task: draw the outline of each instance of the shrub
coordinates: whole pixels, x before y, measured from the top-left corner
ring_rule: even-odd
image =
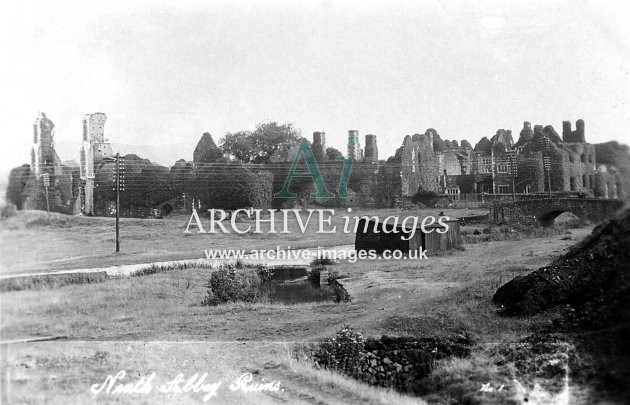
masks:
[[[318,365],[324,368],[344,373],[351,376],[357,376],[360,372],[362,363],[364,359],[365,343],[365,339],[361,333],[353,329],[347,325],[343,325],[341,329],[336,333],[335,337],[329,338],[319,343],[318,347],[314,353],[314,358]]]
[[[9,182],[6,191],[6,201],[15,205],[16,207],[21,209],[23,205],[25,197],[23,193],[30,175],[30,165],[26,164],[12,169],[9,175]]]
[[[11,203],[10,203],[5,206],[2,209],[0,216],[2,219],[12,217],[17,215],[17,210],[15,205]]]
[[[215,306],[229,302],[243,301],[244,302],[258,302],[266,300],[268,291],[265,288],[268,284],[272,276],[266,268],[259,268],[256,270],[248,269],[243,272],[236,273],[235,269],[231,267],[223,267],[211,274],[210,280],[206,286],[208,289],[207,294],[201,305]]]

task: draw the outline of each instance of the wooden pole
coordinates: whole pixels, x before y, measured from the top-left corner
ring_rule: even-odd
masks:
[[[49,214],[49,192],[48,190],[50,182],[50,178],[48,173],[45,173],[41,176],[43,176],[43,181],[45,188],[46,204],[47,210],[47,214]]]
[[[551,182],[550,175],[550,169],[548,169],[547,172],[548,182],[548,186],[549,198],[552,198]]]
[[[45,189],[47,210],[47,214],[49,214],[49,198],[48,185],[46,185]]]
[[[116,155],[116,161],[115,165],[116,171],[116,205],[115,236],[115,252],[120,252],[119,239],[119,220],[120,198],[120,156],[118,152]]]

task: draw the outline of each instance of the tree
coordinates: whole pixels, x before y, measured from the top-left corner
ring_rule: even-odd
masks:
[[[292,124],[288,123],[280,125],[276,122],[259,123],[254,131],[240,131],[233,134],[227,133],[221,143],[221,149],[225,154],[234,156],[237,159],[244,163],[266,163],[273,154],[282,148],[283,145],[296,145],[299,141],[301,137],[300,131],[294,128]]]
[[[25,164],[11,170],[9,177],[9,183],[6,192],[6,200],[14,204],[18,209],[22,209],[22,205],[24,202],[23,192],[27,182],[31,174],[29,164]]]
[[[240,131],[235,133],[227,133],[220,143],[221,149],[224,154],[233,156],[238,160],[245,163],[249,163],[256,157],[258,152],[256,149],[254,144],[253,133],[249,131]]]
[[[342,156],[342,153],[338,150],[332,147],[328,147],[327,149],[326,147],[326,155],[329,161],[330,160],[335,160],[339,157]]]
[[[193,155],[193,163],[214,163],[215,161],[223,156],[223,154],[219,148],[215,143],[210,133],[206,132],[202,136],[195,149]]]

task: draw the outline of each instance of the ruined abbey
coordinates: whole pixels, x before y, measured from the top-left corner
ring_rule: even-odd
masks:
[[[405,136],[394,156],[379,160],[376,134],[365,135],[363,147],[357,130],[347,131],[347,155],[354,161],[348,190],[355,194],[352,199],[314,200],[308,198],[313,188],[305,181],[299,191],[298,204],[355,205],[382,207],[395,206],[405,201],[417,202],[419,197],[430,195],[453,201],[469,196],[500,195],[568,195],[603,198],[628,198],[628,191],[624,187],[621,174],[612,165],[598,164],[594,145],[586,142],[584,121],[578,119],[573,130],[571,122],[563,121],[561,137],[551,125],[533,125],[525,120],[516,142],[510,130],[499,129],[491,138],[484,137],[473,147],[467,140],[457,141],[443,140],[434,128],[423,133]],[[79,163],[62,163],[54,149],[54,123],[42,112],[35,120],[30,164],[16,168],[11,172],[9,200],[20,209],[45,209],[44,187],[48,186],[50,210],[71,214],[106,215],[111,212],[111,194],[104,191],[111,189],[113,152],[105,134],[106,115],[102,112],[83,116],[81,145]],[[271,178],[269,196],[280,189],[297,150],[297,145],[281,145],[267,163],[246,165],[248,171],[257,175],[263,172]],[[326,154],[326,132],[314,132],[311,147],[327,185],[334,191],[343,162],[329,159]],[[176,178],[185,183],[192,181],[181,176],[195,176],[193,171],[181,171],[186,167],[194,170],[194,162],[179,161],[170,170],[135,156],[136,161],[145,165],[137,169],[137,178],[146,182],[149,171],[163,177],[164,184],[172,184]],[[152,199],[135,198],[135,215],[142,215],[159,206],[161,201],[191,198],[201,207],[205,201],[193,191],[165,187],[164,193]],[[269,200],[271,206],[280,206],[286,202]],[[143,184],[135,186],[136,191],[148,187]]]
[[[87,114],[83,118],[83,140],[80,152],[80,163],[78,167],[75,162],[62,163],[55,150],[54,143],[54,123],[44,113],[40,113],[33,124],[33,140],[30,165],[26,165],[13,169],[10,177],[11,187],[23,190],[19,194],[15,193],[9,196],[12,202],[20,209],[46,209],[46,205],[53,211],[71,214],[77,214],[82,213],[90,215],[95,214],[94,205],[95,174],[99,166],[112,157],[112,150],[111,146],[104,137],[104,126],[106,119],[106,115],[102,113]],[[49,202],[45,201],[45,189],[48,185]]]

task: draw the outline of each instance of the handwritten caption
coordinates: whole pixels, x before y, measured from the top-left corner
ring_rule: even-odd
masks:
[[[222,381],[207,381],[208,373],[201,374],[197,373],[188,378],[184,377],[183,373],[179,373],[175,378],[162,384],[156,384],[156,372],[140,377],[136,382],[127,382],[129,376],[124,369],[114,375],[110,375],[101,383],[92,384],[90,390],[94,395],[105,394],[113,395],[130,394],[149,394],[156,390],[165,394],[175,394],[198,393],[203,395],[202,400],[205,402],[216,396],[223,383]],[[260,382],[255,382],[252,373],[245,373],[228,385],[228,389],[233,392],[239,391],[244,393],[271,392],[285,391],[280,386],[280,381],[272,381],[266,382],[262,378]]]

